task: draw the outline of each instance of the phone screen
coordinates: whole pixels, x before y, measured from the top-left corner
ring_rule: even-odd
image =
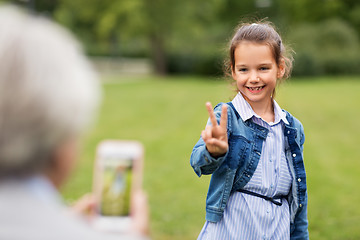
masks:
[[[129,158],[122,158],[118,156],[113,156],[104,156],[101,160],[103,172],[102,180],[102,185],[100,209],[100,214],[104,216],[128,216],[130,211],[130,202],[132,179],[133,159]]]
[[[103,140],[98,144],[96,152],[96,160],[94,166],[94,174],[93,191],[95,195],[97,203],[97,217],[93,220],[92,224],[94,228],[102,231],[119,232],[125,232],[129,230],[132,224],[132,196],[137,190],[141,189],[142,177],[142,165],[144,153],[143,145],[139,142],[135,141],[113,140]]]

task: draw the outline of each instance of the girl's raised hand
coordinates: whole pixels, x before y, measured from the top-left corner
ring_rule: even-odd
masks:
[[[218,124],[210,102],[206,102],[206,107],[208,111],[211,123],[211,125],[207,125],[205,129],[201,134],[202,138],[206,145],[206,147],[210,154],[214,157],[218,157],[223,155],[227,152],[228,148],[227,127],[227,107],[225,103],[222,107],[222,111],[220,120],[220,124]]]

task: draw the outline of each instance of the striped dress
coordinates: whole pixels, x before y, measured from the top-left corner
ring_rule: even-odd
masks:
[[[200,240],[220,240],[224,239],[228,240],[235,239],[257,240],[262,239],[290,239],[290,219],[289,206],[287,200],[283,199],[281,207],[259,197],[239,192],[234,192],[230,197],[225,210],[223,218],[218,223],[206,222],[198,238]],[[288,194],[290,190],[292,179],[285,154],[284,123],[288,123],[284,114],[278,104],[274,101],[275,122],[269,123],[262,120],[252,109],[249,103],[239,94],[233,99],[232,103],[244,121],[250,119],[257,124],[267,128],[269,132],[262,148],[262,153],[256,171],[244,188],[249,191],[261,194],[265,196],[272,197]]]

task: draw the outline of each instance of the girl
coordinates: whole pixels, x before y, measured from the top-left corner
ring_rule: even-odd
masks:
[[[279,35],[269,22],[240,25],[231,41],[230,52],[229,70],[236,83],[238,93],[232,101],[226,104],[219,103],[213,111],[211,104],[205,103],[210,117],[206,127],[192,152],[190,162],[197,175],[212,174],[206,201],[206,222],[200,234],[198,239],[212,239],[216,240],[231,239],[308,239],[307,200],[306,180],[303,156],[304,133],[301,123],[286,111],[281,109],[274,99],[276,85],[282,79],[288,77],[292,66],[292,58],[285,56],[286,50]]]

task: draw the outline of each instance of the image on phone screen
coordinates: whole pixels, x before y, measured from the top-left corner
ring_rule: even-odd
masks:
[[[102,160],[103,166],[103,184],[101,193],[100,214],[104,216],[128,216],[130,212],[130,202],[132,179],[133,160],[129,158],[122,158],[108,157]]]

